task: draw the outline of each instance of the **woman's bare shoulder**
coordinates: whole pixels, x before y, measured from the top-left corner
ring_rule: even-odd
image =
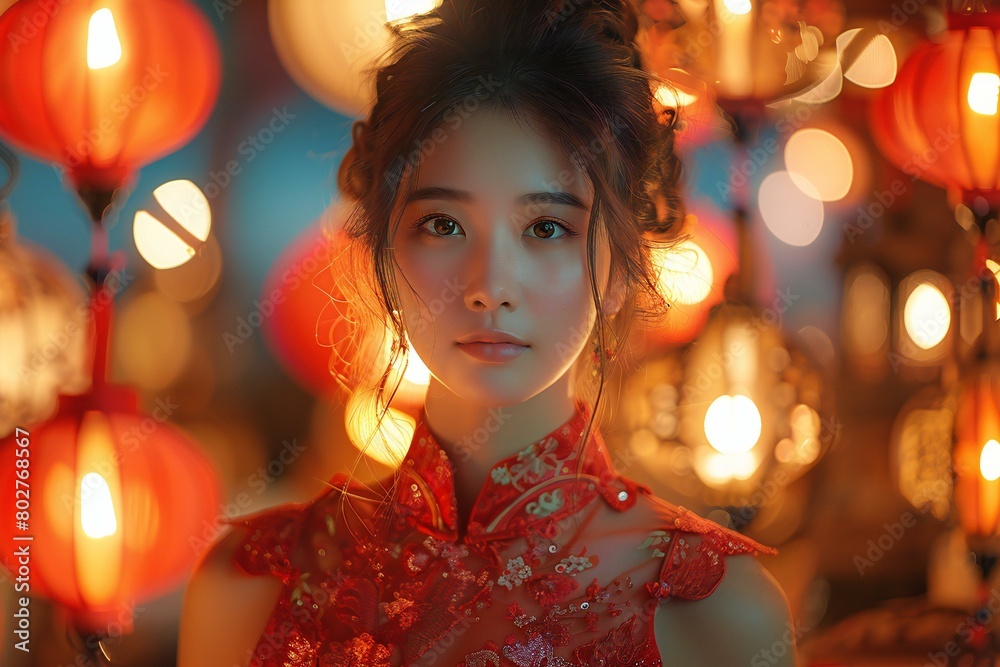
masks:
[[[792,667],[796,665],[796,637],[787,600],[779,584],[752,554],[728,557],[726,575],[712,595],[700,600],[670,600],[660,604],[656,610],[654,622],[656,638],[665,667],[673,664],[692,666],[730,664],[745,664],[753,666]]]
[[[178,649],[178,667],[245,667],[258,641],[277,602],[282,586],[281,579],[269,576],[251,576],[242,571],[234,558],[236,551],[247,539],[247,527],[236,525],[221,535],[200,561],[187,587],[182,608]]]

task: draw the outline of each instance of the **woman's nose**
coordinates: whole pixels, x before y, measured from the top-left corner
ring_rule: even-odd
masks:
[[[517,239],[511,239],[509,231],[494,227],[494,233],[472,245],[469,255],[466,259],[466,280],[465,303],[469,310],[490,312],[505,307],[509,310],[513,310],[518,306],[520,299],[520,290],[518,284]]]

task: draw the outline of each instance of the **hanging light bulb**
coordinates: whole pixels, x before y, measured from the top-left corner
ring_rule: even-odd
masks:
[[[994,73],[975,72],[970,80],[967,96],[969,107],[978,114],[992,116],[997,115],[998,101],[1000,94],[1000,76]]]
[[[122,48],[111,10],[107,8],[102,8],[94,12],[90,19],[88,27],[87,52],[87,62],[90,69],[95,70],[110,67],[118,63],[122,55]]]

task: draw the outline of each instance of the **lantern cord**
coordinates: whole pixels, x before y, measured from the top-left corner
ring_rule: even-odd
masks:
[[[68,643],[78,656],[83,656],[87,659],[84,664],[99,667],[112,667],[113,663],[103,643],[108,637],[98,632],[91,632],[84,635],[74,623],[66,622],[66,635]]]
[[[0,184],[0,201],[8,199],[14,188],[19,177],[19,163],[16,157],[4,144],[0,143],[0,160],[5,164],[7,172],[7,177],[6,182]]]

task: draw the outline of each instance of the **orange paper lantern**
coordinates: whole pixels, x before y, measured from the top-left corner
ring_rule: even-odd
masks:
[[[1000,526],[1000,367],[995,362],[980,367],[965,381],[958,402],[955,421],[955,442],[953,455],[956,477],[955,498],[963,528],[967,535],[977,537],[990,537],[996,535]]]
[[[997,107],[997,92],[1000,85],[1000,16],[993,12],[964,15],[950,14],[949,28],[935,41],[916,47],[902,66],[895,82],[877,94],[871,106],[871,124],[876,143],[888,160],[907,174],[947,189],[960,190],[969,202],[980,194],[991,200],[1000,186],[1000,118]]]
[[[91,302],[94,331],[93,385],[85,395],[61,397],[57,417],[38,426],[19,426],[0,445],[0,560],[23,586],[18,592],[44,595],[67,609],[76,626],[96,630],[110,622],[122,623],[128,632],[133,605],[164,591],[188,573],[203,549],[206,523],[210,533],[219,498],[214,472],[206,458],[183,436],[165,423],[179,406],[163,399],[149,416],[139,413],[137,395],[130,388],[104,382],[112,304],[111,293],[106,285],[96,290]]]
[[[45,0],[19,0],[0,17],[0,98],[10,102],[0,105],[0,133],[17,146],[39,158],[65,165],[77,189],[114,190],[138,167],[172,151],[190,139],[202,127],[216,100],[220,77],[220,54],[213,30],[202,14],[186,0],[89,0],[55,3]]]
[[[337,389],[334,373],[346,374],[346,367],[340,362],[341,356],[334,354],[334,347],[349,359],[353,353],[344,348],[352,342],[353,327],[346,315],[346,301],[335,277],[346,270],[343,253],[348,241],[341,231],[330,236],[321,223],[309,229],[298,238],[282,253],[265,280],[259,302],[274,313],[265,320],[264,329],[270,348],[286,370],[301,386],[313,393],[324,394]]]
[[[389,329],[373,332],[365,328],[370,325],[355,314],[359,304],[351,304],[344,291],[353,289],[352,241],[337,223],[332,229],[325,218],[293,242],[274,265],[265,281],[259,302],[259,312],[248,317],[244,325],[248,333],[262,322],[269,346],[288,373],[302,386],[312,393],[329,395],[340,391],[344,399],[357,389],[358,378],[352,368],[369,339],[384,342],[384,363],[390,363],[393,336]],[[410,347],[408,365],[397,359],[392,368],[403,371],[401,382],[391,402],[397,408],[415,412],[422,403],[429,379],[429,372]],[[337,219],[344,211],[336,205],[328,214]],[[390,387],[400,378],[392,377]]]

